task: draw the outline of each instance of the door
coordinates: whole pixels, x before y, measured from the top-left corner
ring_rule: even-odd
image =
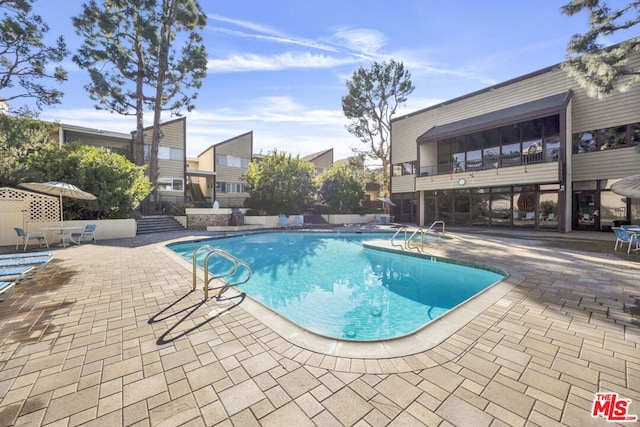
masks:
[[[574,193],[574,207],[573,211],[574,221],[573,219],[574,229],[583,230],[595,231],[600,229],[599,209],[597,205],[596,195],[596,191],[582,191]]]

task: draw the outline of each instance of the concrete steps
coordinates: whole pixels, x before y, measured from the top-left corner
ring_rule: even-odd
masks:
[[[171,216],[147,216],[137,220],[137,235],[146,234],[180,230],[184,230],[184,227],[176,219]]]

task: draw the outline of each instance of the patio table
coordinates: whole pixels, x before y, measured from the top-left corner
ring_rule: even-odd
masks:
[[[44,231],[55,231],[57,236],[58,236],[63,247],[66,247],[65,237],[68,237],[69,241],[76,244],[79,244],[79,241],[75,241],[72,237],[72,232],[75,231],[82,230],[85,228],[82,226],[54,226],[50,227],[45,227],[41,229]]]

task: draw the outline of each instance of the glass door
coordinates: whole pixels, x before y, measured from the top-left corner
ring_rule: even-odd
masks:
[[[596,191],[581,191],[574,193],[574,229],[595,231],[600,229],[599,211],[596,204]]]

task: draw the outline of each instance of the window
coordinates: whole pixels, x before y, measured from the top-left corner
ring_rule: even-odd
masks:
[[[628,147],[637,145],[640,139],[640,124],[637,123],[629,125],[624,125],[608,128],[574,134],[572,138],[572,150],[573,154],[580,154],[590,152],[607,150]]]
[[[559,132],[560,124],[560,117],[558,113],[548,116],[524,121],[490,129],[452,137],[437,141],[437,148],[438,174],[454,173],[459,172],[492,169],[500,167],[559,160],[560,138]],[[637,135],[640,140],[640,126],[637,131]]]
[[[183,179],[175,178],[158,178],[158,191],[183,191],[184,187]]]
[[[245,193],[245,184],[241,183],[218,182],[217,183],[216,185],[218,192],[223,193]]]
[[[404,162],[402,163],[394,164],[392,167],[393,172],[393,176],[396,176],[411,175],[415,174],[415,166],[416,166],[415,162]]]
[[[163,146],[158,146],[158,159],[167,160],[176,160],[180,161],[184,160],[184,150],[176,148]],[[146,143],[144,146],[144,160],[150,160],[151,145]]]
[[[232,156],[228,155],[220,154],[216,154],[216,165],[240,168],[248,168],[251,159]]]

